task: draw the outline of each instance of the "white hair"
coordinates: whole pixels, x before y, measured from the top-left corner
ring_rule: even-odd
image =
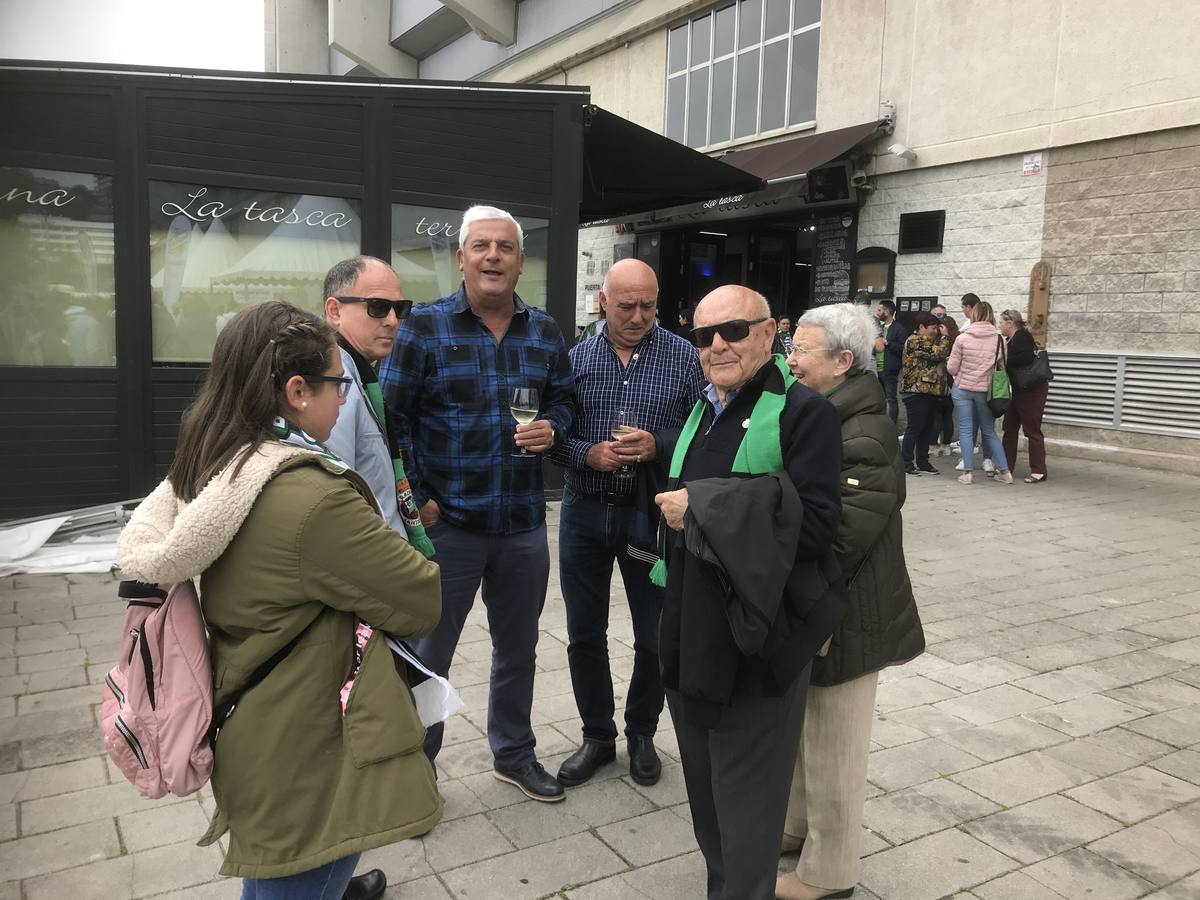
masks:
[[[831,356],[843,350],[849,350],[853,356],[853,367],[868,372],[875,372],[873,347],[876,336],[876,328],[870,314],[865,307],[850,302],[817,307],[805,312],[794,324],[795,328],[818,327],[824,331]]]
[[[459,241],[460,249],[465,248],[467,238],[471,225],[479,221],[496,220],[504,220],[512,223],[516,227],[518,248],[519,252],[524,253],[524,234],[522,226],[509,212],[492,206],[482,205],[474,205],[467,209],[463,217],[459,233]]]

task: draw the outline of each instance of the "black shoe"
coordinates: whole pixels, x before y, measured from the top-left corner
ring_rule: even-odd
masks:
[[[934,467],[931,463],[927,462],[923,464],[918,464],[917,468],[921,473],[937,475],[940,474],[939,470]]]
[[[343,900],[378,900],[383,894],[387,886],[386,876],[380,869],[373,869],[363,874],[353,877],[350,881],[343,896]]]
[[[919,476],[924,473],[914,465],[908,465],[905,469],[906,475],[913,476]]]
[[[496,779],[515,785],[529,798],[543,802],[557,802],[563,800],[565,796],[562,786],[557,780],[548,774],[542,765],[536,761],[518,770],[508,770],[495,766],[493,775]]]
[[[659,757],[654,747],[652,738],[641,736],[630,736],[628,740],[628,749],[630,760],[630,776],[636,783],[647,786],[657,783],[661,775],[662,767]]]
[[[601,766],[614,762],[616,758],[615,745],[585,739],[581,747],[561,764],[557,777],[560,784],[566,787],[573,787],[584,783],[590,779]]]

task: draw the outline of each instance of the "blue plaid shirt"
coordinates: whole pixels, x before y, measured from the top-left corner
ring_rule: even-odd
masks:
[[[545,520],[542,456],[515,457],[514,431],[516,424],[508,409],[513,388],[537,387],[542,399],[538,418],[551,421],[558,441],[570,431],[574,418],[574,392],[569,359],[560,330],[549,315],[515,298],[515,312],[507,331],[499,343],[470,307],[463,287],[456,294],[414,308],[398,330],[396,345],[379,374],[383,394],[397,421],[401,451],[412,466],[407,470],[418,506],[432,498],[439,504],[441,517],[453,525],[478,532],[506,534],[534,529]]]
[[[623,366],[604,331],[578,344],[570,350],[579,414],[571,434],[548,453],[549,459],[567,467],[566,480],[569,487],[583,494],[633,492],[633,479],[624,479],[586,467],[585,459],[590,448],[597,442],[610,440],[613,415],[620,410],[631,411],[638,427],[655,434],[660,465],[666,470],[678,434],[700,395],[705,382],[696,348],[690,342],[656,325],[633,351],[628,367]]]

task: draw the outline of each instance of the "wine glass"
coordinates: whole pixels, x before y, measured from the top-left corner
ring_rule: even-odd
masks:
[[[540,408],[540,393],[538,389],[533,387],[513,388],[510,400],[510,412],[517,423],[525,425],[530,424],[535,418]],[[525,447],[521,447],[519,452],[513,452],[513,456],[524,458],[529,458],[536,455],[529,452]]]
[[[632,433],[638,430],[638,425],[632,413],[627,410],[619,410],[614,414],[611,424],[610,433],[613,440],[617,440],[624,435]],[[623,479],[633,478],[635,472],[634,464],[623,463],[613,473],[615,477]]]

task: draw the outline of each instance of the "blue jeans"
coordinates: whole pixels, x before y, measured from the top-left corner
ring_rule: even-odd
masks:
[[[356,853],[315,869],[290,876],[263,879],[249,878],[244,879],[241,900],[341,900],[358,863],[361,854]]]
[[[987,404],[986,392],[966,390],[954,385],[951,392],[959,423],[960,445],[962,449],[963,468],[966,473],[972,471],[973,463],[973,439],[975,428],[979,428],[982,440],[984,457],[992,459],[998,471],[1009,468],[1001,441],[995,431],[994,418]]]
[[[611,745],[617,736],[613,687],[609,659],[607,632],[610,602],[610,587],[614,558],[620,570],[632,617],[634,640],[634,666],[626,698],[625,731],[627,736],[653,737],[665,701],[658,654],[659,625],[664,592],[649,580],[650,564],[631,557],[626,551],[630,521],[635,507],[609,505],[598,498],[567,489],[562,503],[559,538],[561,583],[566,609],[569,642],[568,655],[572,683],[584,739]]]
[[[415,649],[431,670],[452,680],[451,665],[464,624],[482,584],[482,600],[486,608],[492,647],[487,727],[489,743],[496,765],[507,770],[520,770],[535,761],[535,738],[531,722],[539,618],[545,602],[550,566],[546,523],[528,531],[511,534],[490,534],[466,530],[440,521],[427,530],[437,549],[435,560],[441,567],[442,615],[433,632],[415,643]],[[433,763],[443,741],[444,726],[441,722],[427,729],[424,751]]]
[[[877,372],[878,377],[885,394],[887,414],[895,424],[898,420],[899,407],[898,398],[899,371],[895,372]]]

